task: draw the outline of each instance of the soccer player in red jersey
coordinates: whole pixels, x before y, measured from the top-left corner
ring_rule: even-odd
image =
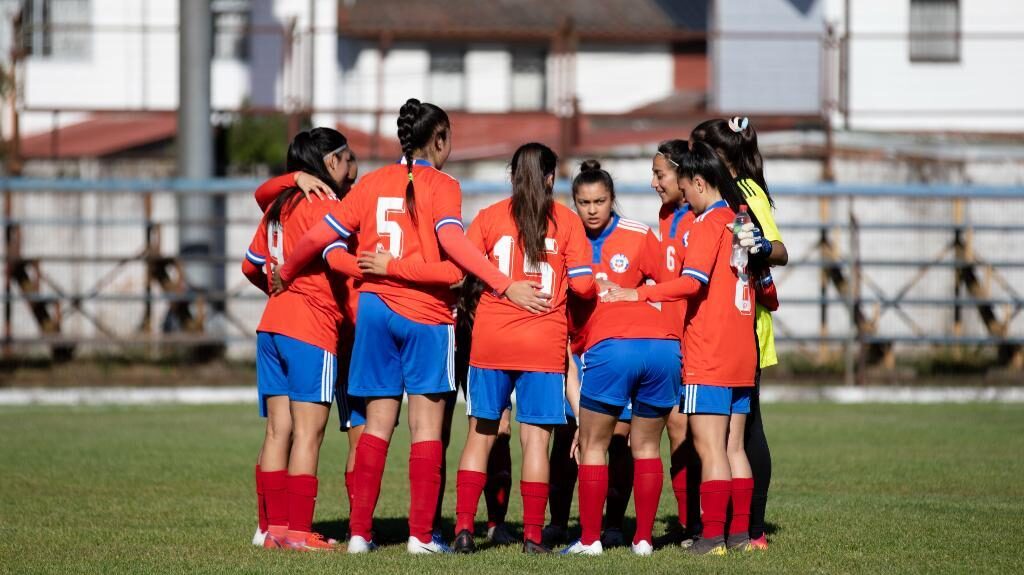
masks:
[[[267,431],[257,467],[257,487],[263,498],[260,521],[266,547],[285,547],[301,550],[328,550],[334,547],[311,529],[318,484],[317,473],[319,451],[334,392],[334,378],[337,368],[336,350],[343,316],[337,301],[346,301],[345,285],[330,284],[323,263],[302,270],[289,291],[269,300],[257,330],[257,372],[261,415],[268,417]],[[259,288],[268,292],[268,268],[283,264],[304,232],[323,217],[335,201],[304,202],[297,186],[291,186],[270,203],[243,261],[243,273]],[[335,187],[348,171],[347,159],[340,155],[348,145],[343,135],[334,130],[321,128],[298,134],[288,149],[288,170],[324,175]]]
[[[475,317],[470,365],[468,402],[469,432],[458,469],[455,552],[475,552],[472,534],[479,497],[486,484],[487,463],[503,412],[510,406],[512,391],[516,393],[516,418],[520,425],[523,460],[521,487],[524,511],[524,553],[548,553],[541,538],[549,487],[548,451],[552,426],[565,423],[564,384],[568,330],[565,304],[569,289],[586,300],[596,298],[590,250],[579,216],[552,199],[557,156],[543,144],[532,143],[521,146],[511,158],[512,197],[482,210],[473,221],[468,234],[472,242],[492,260],[508,277],[538,281],[551,299],[550,312],[534,315],[488,292],[483,293]]]
[[[751,470],[742,445],[742,433],[730,433],[730,428],[742,430],[748,413],[757,360],[751,290],[744,271],[731,268],[732,232],[729,227],[743,200],[720,160],[709,145],[698,142],[692,144],[690,152],[683,155],[676,170],[687,201],[698,215],[689,233],[681,278],[654,286],[643,286],[637,289],[613,288],[605,301],[657,301],[688,300],[684,332],[685,382],[683,409],[689,416],[690,431],[702,465],[701,501],[703,536],[688,549],[695,554],[726,553],[725,525],[727,510],[732,499],[733,514],[728,542],[731,548],[744,548],[749,545],[748,524],[750,501]]]
[[[378,497],[387,453],[404,392],[408,394],[411,447],[409,463],[410,500],[408,552],[416,554],[446,552],[444,544],[433,537],[432,531],[441,478],[446,399],[455,388],[453,315],[454,293],[448,286],[462,278],[461,268],[481,278],[492,290],[537,314],[548,309],[547,298],[538,293],[537,282],[511,280],[485,259],[464,234],[461,219],[461,193],[457,180],[439,170],[451,153],[451,127],[447,114],[436,106],[410,99],[400,108],[397,133],[403,150],[402,162],[380,168],[363,177],[340,203],[303,237],[289,262],[280,271],[275,293],[326,247],[357,234],[363,247],[392,256],[381,270],[375,252],[361,254],[368,271],[387,271],[387,275],[367,274],[361,286],[349,384],[350,394],[366,398],[367,422],[356,453],[349,553],[364,553],[376,548],[371,539],[372,520]],[[425,271],[447,269],[451,274],[443,283],[429,278]],[[331,256],[347,266],[349,253],[336,249],[325,254],[332,266]],[[442,253],[459,266],[442,259]]]
[[[678,407],[680,392],[680,350],[677,332],[658,307],[642,302],[601,303],[595,300],[571,304],[572,351],[581,358],[579,413],[579,499],[581,538],[561,552],[565,554],[601,555],[601,519],[609,484],[609,467],[605,461],[619,417],[628,405],[633,409],[628,442],[632,452],[637,526],[631,549],[639,556],[653,553],[652,531],[663,482],[660,441],[668,415]],[[660,243],[651,229],[644,224],[618,216],[614,211],[614,182],[595,160],[584,162],[580,173],[573,181],[573,200],[584,224],[592,249],[594,270],[602,290],[621,286],[636,288],[648,281],[666,278]]]
[[[685,140],[675,139],[661,143],[652,161],[652,186],[663,202],[659,214],[659,226],[666,274],[673,279],[682,273],[682,263],[685,255],[687,235],[696,217],[680,188],[676,169],[684,154],[688,153],[690,144]],[[678,523],[671,525],[667,534],[656,542],[657,547],[672,543],[691,544],[693,535],[699,531],[699,488],[700,464],[691,441],[688,441],[688,416],[679,409],[670,414],[667,426],[671,452],[670,471],[671,481],[677,504]],[[686,300],[661,302],[662,310],[673,322],[673,326],[682,339],[686,309]]]

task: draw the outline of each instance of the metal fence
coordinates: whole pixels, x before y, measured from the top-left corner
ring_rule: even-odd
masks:
[[[260,182],[249,180],[112,180],[102,181],[2,179],[5,266],[3,348],[7,358],[46,355],[65,359],[77,354],[110,354],[133,357],[160,357],[199,350],[242,358],[252,357],[254,337],[265,296],[250,286],[240,272],[240,263],[260,215],[251,193]],[[782,304],[775,316],[776,336],[783,349],[804,352],[819,361],[844,357],[856,368],[871,364],[893,367],[898,354],[934,348],[957,354],[991,353],[995,361],[1017,371],[1024,367],[1024,239],[1024,187],[866,186],[821,184],[773,187],[779,225],[790,253],[790,265],[774,270]],[[224,231],[224,248],[205,255],[179,255],[177,198],[184,194],[213,194],[224,199],[223,215],[206,222],[187,222],[215,226]],[[659,202],[649,187],[622,185],[618,191],[621,212],[654,225]],[[465,219],[508,193],[505,184],[463,183]],[[221,279],[215,289],[197,289],[189,282],[190,266],[215,266]],[[567,183],[561,182],[558,190],[566,200]]]

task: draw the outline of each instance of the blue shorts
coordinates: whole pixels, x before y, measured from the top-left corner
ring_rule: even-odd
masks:
[[[396,397],[406,393],[413,395],[425,395],[453,392],[456,388],[454,361],[454,326],[449,324],[425,324],[412,321],[391,310],[375,293],[360,293],[354,343],[348,381],[348,394],[360,397]]]
[[[337,361],[335,354],[308,343],[282,335],[266,332],[258,332],[256,361],[260,416],[267,417],[266,399],[273,396],[287,396],[292,401],[328,403],[334,402]]]
[[[366,424],[366,408],[364,398],[350,395],[348,391],[348,373],[351,361],[351,347],[346,345],[347,349],[339,349],[339,367],[335,390],[335,396],[339,419],[339,429],[343,432]]]
[[[467,415],[481,419],[500,420],[503,411],[511,406],[511,396],[514,389],[516,396],[516,422],[541,425],[556,424],[563,424],[567,422],[564,408],[565,388],[564,375],[559,373],[516,371],[489,369],[470,366],[469,375],[467,403]]]
[[[619,407],[631,406],[634,414],[643,417],[656,417],[666,414],[679,403],[681,375],[679,345],[678,340],[666,339],[606,339],[591,347],[581,358],[583,365],[581,379],[581,403],[586,399],[589,406],[601,404]]]
[[[717,415],[750,414],[750,400],[754,387],[726,387],[696,384],[685,385],[680,407],[680,411],[685,414],[700,414]]]
[[[618,414],[619,421],[629,423],[632,418],[632,401],[630,401]],[[572,411],[571,405],[566,397],[565,404],[565,413],[567,418],[574,418],[577,416]],[[577,373],[582,374],[582,364],[580,356],[573,354],[572,357],[577,369]]]

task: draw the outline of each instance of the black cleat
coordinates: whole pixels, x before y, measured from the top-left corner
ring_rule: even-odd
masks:
[[[744,534],[740,534],[728,537],[727,548],[730,551],[748,551],[752,550],[751,541],[748,535]]]
[[[569,541],[567,527],[549,524],[542,531],[542,542],[544,546],[552,547],[565,544]]]
[[[713,555],[720,556],[728,554],[724,536],[709,539],[703,538],[696,539],[692,545],[685,550],[688,552],[695,555]]]
[[[525,540],[523,544],[523,553],[528,554],[548,554],[552,553],[551,549],[541,544],[539,544],[529,540]]]
[[[499,546],[511,545],[519,542],[519,540],[508,525],[505,523],[500,523],[488,529],[487,539],[492,543]]]
[[[476,548],[472,533],[468,530],[464,529],[458,533],[451,547],[451,548],[454,553],[465,554],[471,554],[476,552]]]
[[[622,547],[626,546],[625,538],[621,529],[617,528],[607,528],[601,536],[601,541],[603,549],[608,549],[618,547]]]

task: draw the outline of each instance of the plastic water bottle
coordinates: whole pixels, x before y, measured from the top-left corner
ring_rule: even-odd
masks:
[[[740,210],[736,215],[732,225],[733,234],[732,251],[730,265],[740,273],[744,273],[748,262],[748,249],[740,245],[740,241],[738,235],[744,225],[751,223],[751,219],[748,213],[746,205],[741,205]]]

